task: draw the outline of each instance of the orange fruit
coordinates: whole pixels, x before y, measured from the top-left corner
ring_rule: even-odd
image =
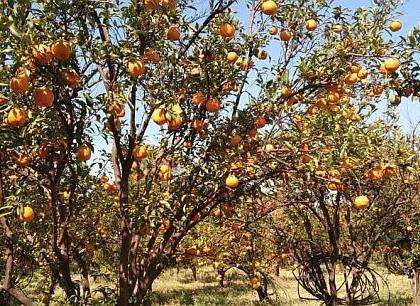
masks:
[[[60,39],[58,40],[52,44],[51,48],[51,52],[53,56],[57,59],[61,61],[67,60],[70,56],[71,52],[71,47],[69,42],[63,39]]]
[[[140,162],[140,161],[148,156],[148,152],[146,147],[142,146],[136,146],[133,151],[133,156],[134,160]]]
[[[168,121],[168,125],[169,129],[174,130],[176,130],[181,126],[182,122],[183,121],[181,116],[175,116],[170,120]]]
[[[365,196],[357,196],[353,201],[353,207],[359,210],[367,208],[369,205],[369,199]]]
[[[205,128],[205,124],[203,120],[199,119],[195,119],[193,123],[193,127],[199,132],[203,130]]]
[[[192,100],[193,104],[198,105],[204,105],[208,99],[206,94],[205,94],[202,92],[197,92],[197,93],[193,95]]]
[[[16,94],[23,94],[27,92],[29,90],[30,86],[30,81],[28,77],[21,75],[20,76],[14,77],[10,80],[10,87],[12,91]]]
[[[398,166],[394,165],[387,165],[384,169],[384,177],[389,177],[393,176],[397,173],[398,169]]]
[[[402,24],[400,20],[395,20],[391,22],[389,26],[389,29],[393,32],[399,31],[402,27]]]
[[[360,71],[361,67],[359,65],[353,64],[355,65],[351,65],[350,69],[352,73],[358,73]]]
[[[50,107],[53,105],[55,97],[54,96],[53,92],[48,87],[44,86],[43,87],[37,88],[34,93],[34,100],[35,104],[39,107]]]
[[[396,95],[392,96],[391,96],[389,100],[389,102],[393,105],[397,105],[401,102],[401,98],[398,96],[394,96]]]
[[[366,79],[368,75],[368,70],[365,68],[360,68],[360,69],[357,74],[358,78],[364,80],[362,79]]]
[[[227,56],[227,60],[232,63],[235,63],[239,57],[237,53],[233,51],[232,51],[228,53]]]
[[[159,0],[144,0],[144,4],[148,10],[155,10],[159,9],[160,5],[159,4]]]
[[[382,62],[379,69],[381,73],[386,75],[387,74],[389,73],[387,69],[385,68],[385,64],[383,63]]]
[[[143,56],[148,60],[156,63],[160,61],[161,59],[159,52],[153,49],[146,49],[144,52]]]
[[[32,221],[34,217],[34,212],[32,208],[33,207],[25,206],[22,211],[19,211],[18,215],[20,220],[27,223],[28,222]]]
[[[344,80],[345,84],[350,85],[352,85],[356,83],[358,79],[357,74],[358,73],[351,73],[347,75]]]
[[[92,253],[93,255],[96,249],[94,245],[90,243],[88,243],[87,245],[86,243],[85,250],[87,253],[92,255]]]
[[[18,154],[15,159],[16,164],[20,166],[27,166],[31,161],[31,157],[25,154]]]
[[[257,135],[257,130],[256,128],[252,128],[248,130],[247,135],[251,138],[255,138]]]
[[[278,6],[275,1],[271,0],[265,0],[267,1],[263,1],[260,7],[261,12],[267,15],[275,15],[278,9]]]
[[[234,146],[238,145],[242,140],[242,137],[238,135],[235,135],[231,137],[230,142],[231,145]]]
[[[308,31],[312,31],[316,30],[316,29],[318,25],[317,21],[313,19],[310,19],[306,22],[305,26]]]
[[[82,145],[78,147],[76,154],[76,159],[79,161],[86,161],[90,159],[91,157],[91,150],[89,146],[85,145]]]
[[[225,182],[226,186],[230,188],[234,188],[238,187],[239,183],[239,181],[237,177],[233,175],[229,175],[226,179]]]
[[[291,33],[286,29],[282,29],[280,32],[280,39],[283,41],[289,41],[291,38]]]
[[[160,107],[161,108],[158,108],[153,111],[152,118],[155,123],[161,126],[167,122],[166,115],[166,111],[165,109]]]
[[[28,119],[26,111],[20,108],[16,107],[13,107],[9,112],[7,118],[7,123],[14,127],[21,127],[25,125]]]
[[[225,23],[223,24],[222,24],[219,30],[220,35],[225,38],[230,38],[234,36],[236,31],[236,29],[234,25],[229,23]]]
[[[390,73],[392,73],[396,71],[399,68],[400,64],[398,59],[394,58],[387,58],[384,62],[385,69]]]
[[[40,44],[35,47],[32,52],[33,56],[36,60],[36,61],[42,65],[46,65],[46,64],[50,63],[53,58],[53,54],[51,52],[50,47],[46,46],[47,45]]]
[[[266,123],[266,118],[265,120],[264,116],[259,116],[256,121],[256,124],[257,128],[262,128],[264,127]]]
[[[271,26],[273,27],[270,27],[269,31],[270,35],[274,35],[278,34],[278,28],[275,26]]]
[[[343,29],[342,25],[336,24],[335,26],[334,24],[332,28],[333,32],[334,32],[338,34],[341,33]]]
[[[207,101],[205,105],[207,111],[211,113],[215,113],[219,111],[221,107],[220,101],[217,99],[211,99]]]
[[[181,36],[180,30],[175,26],[170,26],[166,34],[166,38],[171,41],[176,41],[180,39],[180,34]]]
[[[103,175],[100,179],[100,182],[103,184],[107,183],[109,181],[109,177],[107,175]]]
[[[288,86],[282,86],[281,91],[282,96],[285,97],[290,97],[292,93],[291,88]]]
[[[128,63],[128,65],[127,70],[131,77],[137,77],[146,73],[146,69],[147,70],[144,64],[141,60],[133,60]]]
[[[68,69],[61,71],[60,74],[61,79],[65,85],[69,86],[69,87],[74,89],[75,88],[79,85],[80,80],[80,76],[73,70],[69,70]]]

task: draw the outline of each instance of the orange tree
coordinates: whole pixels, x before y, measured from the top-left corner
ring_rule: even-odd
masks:
[[[185,252],[185,258],[196,262],[200,265],[214,265],[220,285],[224,287],[224,280],[226,272],[231,269],[237,269],[244,273],[250,283],[250,287],[256,290],[260,300],[271,299],[268,295],[275,294],[275,285],[269,293],[270,274],[276,273],[288,260],[288,242],[290,238],[285,231],[280,232],[279,227],[274,225],[277,221],[282,220],[282,225],[288,222],[276,213],[280,205],[267,202],[263,199],[254,199],[250,198],[230,203],[224,203],[213,211],[212,216],[195,228],[182,243],[180,247]]]
[[[39,263],[48,267],[46,275],[51,277],[51,285],[49,291],[53,292],[57,282],[63,289],[69,298],[79,299],[81,293],[71,274],[72,261],[77,261],[83,274],[87,278],[86,264],[78,253],[85,248],[76,243],[76,236],[70,237],[69,228],[73,225],[74,217],[84,210],[87,203],[79,204],[79,200],[86,199],[75,191],[81,187],[80,192],[88,193],[89,185],[79,186],[79,178],[90,171],[81,162],[90,159],[91,149],[85,145],[90,127],[89,118],[95,115],[92,100],[86,93],[94,81],[88,71],[90,63],[78,61],[78,49],[69,42],[72,23],[67,14],[58,12],[66,7],[46,4],[45,11],[39,9],[39,4],[24,3],[16,7],[8,3],[1,3],[1,13],[2,85],[0,94],[2,121],[0,137],[2,153],[2,197],[3,214],[17,217],[2,221],[6,235],[6,251],[7,261],[2,289],[24,302],[22,294],[17,294],[14,288],[16,277],[12,272],[20,266],[14,261],[24,258],[32,264]],[[83,288],[84,293],[88,292],[90,288]],[[89,177],[83,181],[89,184]],[[35,248],[32,252],[30,245]]]
[[[23,126],[28,97],[43,96],[40,106],[48,107],[51,102],[51,93],[43,87],[41,92],[29,90],[32,81],[30,63],[17,71],[35,47],[35,66],[46,66],[47,80],[63,90],[65,111],[58,118],[66,132],[58,137],[67,139],[62,161],[53,174],[57,183],[60,173],[74,165],[70,152],[78,148],[76,158],[83,161],[90,157],[89,147],[81,146],[86,140],[86,134],[96,135],[89,127],[93,123],[105,123],[99,130],[108,139],[112,140],[111,159],[114,184],[104,181],[104,188],[115,195],[104,199],[119,202],[118,213],[107,218],[118,222],[119,246],[114,248],[118,253],[118,305],[142,304],[154,280],[176,255],[179,244],[194,226],[210,215],[214,208],[246,194],[258,195],[265,181],[282,177],[288,182],[294,179],[288,172],[294,167],[295,154],[294,150],[278,149],[276,163],[267,163],[265,150],[270,151],[282,141],[281,130],[288,129],[302,130],[305,112],[326,108],[332,112],[345,111],[345,118],[358,119],[363,108],[374,108],[380,95],[393,89],[398,93],[393,99],[396,104],[401,96],[419,92],[412,61],[413,53],[418,44],[415,32],[400,42],[395,43],[382,35],[393,17],[394,1],[385,1],[367,10],[360,9],[353,15],[324,1],[284,1],[281,5],[275,1],[248,1],[249,23],[245,27],[231,10],[236,1],[210,1],[201,11],[191,7],[192,1],[145,0],[132,2],[69,1],[22,3],[18,8],[2,2],[2,43],[6,74],[3,84],[9,84],[2,91],[8,100],[2,100],[4,116],[13,103],[23,103],[8,119],[8,124]],[[54,245],[60,282],[69,297],[77,294],[68,267],[74,256],[69,254],[65,241],[75,243],[67,232],[68,211],[60,204],[55,206],[60,219],[61,243]],[[259,63],[269,57],[264,49],[271,42],[277,46],[269,65]],[[58,185],[50,184],[51,202],[57,205]],[[147,144],[147,138],[158,125],[162,128],[152,143]],[[398,30],[400,22],[392,22],[391,31]],[[305,153],[304,163],[312,162],[312,157]],[[96,114],[96,109],[101,111],[96,119],[85,114]],[[54,112],[45,118],[55,123]],[[43,40],[48,40],[47,46],[37,46]],[[131,173],[136,174],[136,182],[130,181]],[[297,136],[304,143],[305,132]],[[29,127],[37,121],[32,116]]]

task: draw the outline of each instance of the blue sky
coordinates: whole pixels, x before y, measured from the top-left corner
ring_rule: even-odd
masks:
[[[420,0],[405,0],[399,11],[403,14],[400,17],[403,23],[403,29],[397,34],[404,36],[415,26],[419,26],[420,18]],[[410,126],[410,121],[415,123],[415,122],[420,121],[420,103],[412,101],[408,99],[403,99],[402,103],[397,107],[400,114],[400,123],[404,130],[408,131]],[[335,6],[340,5],[349,8],[353,10],[361,6],[366,7],[370,6],[371,0],[335,0]],[[248,18],[248,12],[245,6],[246,1],[240,0],[233,8],[237,13],[239,19],[246,22]],[[99,158],[99,151],[105,149],[110,153],[110,145],[106,145],[105,141],[99,137],[96,137],[93,144],[95,148],[94,158]],[[150,124],[146,134],[147,134],[147,142],[152,143],[156,143],[158,139],[159,131],[155,124]],[[198,1],[198,8],[200,4],[204,5],[209,2],[206,0]],[[270,52],[270,46],[266,49]],[[268,62],[264,62],[264,66],[268,64]]]

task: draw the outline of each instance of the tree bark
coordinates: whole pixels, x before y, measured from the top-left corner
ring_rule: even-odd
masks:
[[[13,233],[6,218],[4,216],[0,218],[0,221],[3,227],[6,238],[6,266],[1,286],[1,290],[5,291],[12,296],[22,304],[26,306],[32,306],[34,305],[30,299],[21,291],[13,287],[13,272],[14,250]],[[2,165],[3,161],[0,156],[0,206],[4,206],[3,182],[2,179]]]

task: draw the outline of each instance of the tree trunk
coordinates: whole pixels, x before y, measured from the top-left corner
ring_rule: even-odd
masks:
[[[194,280],[197,281],[197,271],[196,266],[194,262],[191,262],[190,264],[190,268],[192,272]]]
[[[326,304],[330,306],[335,306],[339,305],[338,302],[338,295],[336,286],[335,275],[336,277],[335,270],[335,263],[331,263],[330,266],[327,266],[328,273],[329,279],[329,284],[330,300],[325,302],[327,303]]]
[[[219,282],[220,287],[224,288],[224,284],[225,274],[226,273],[225,270],[221,269],[220,270],[219,268],[218,273],[220,277]]]
[[[125,306],[129,305],[130,292],[129,279],[129,262],[130,236],[130,232],[128,222],[125,217],[121,222],[121,244],[120,255],[119,278],[119,291],[118,306]]]
[[[415,269],[413,273],[412,284],[412,291],[413,305],[418,306],[420,306],[420,271],[419,269]]]
[[[262,286],[260,286],[257,290],[258,296],[260,301],[264,301],[268,297],[267,290]]]

